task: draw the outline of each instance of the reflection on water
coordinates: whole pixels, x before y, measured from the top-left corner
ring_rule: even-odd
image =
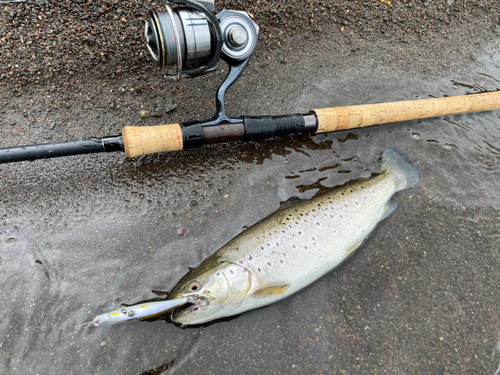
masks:
[[[0,368],[2,373],[160,374],[165,373],[268,373],[270,368],[277,373],[498,373],[499,294],[500,238],[499,114],[491,112],[440,118],[332,134],[284,137],[255,143],[219,145],[181,153],[165,154],[124,161],[118,155],[97,163],[94,157],[26,164],[23,175],[12,174],[13,166],[1,167],[0,300],[4,311],[0,326]],[[416,187],[395,197],[399,208],[381,224],[358,253],[343,266],[300,293],[282,303],[199,328],[182,329],[163,320],[75,330],[78,325],[121,305],[152,299],[170,290],[190,267],[194,267],[236,234],[268,215],[291,197],[307,199],[322,191],[379,170],[381,150],[387,146],[396,146],[421,168],[422,180]],[[499,51],[478,58],[478,66],[468,79],[443,78],[435,83],[408,77],[401,71],[353,71],[320,81],[297,99],[297,112],[320,106],[346,105],[465,94],[499,89]],[[364,82],[362,87],[351,82]]]

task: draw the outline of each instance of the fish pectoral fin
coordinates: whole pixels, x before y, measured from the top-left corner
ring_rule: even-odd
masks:
[[[283,293],[289,288],[291,284],[283,284],[279,285],[271,286],[266,286],[262,288],[259,289],[252,294],[253,297],[258,298],[266,298],[274,296],[277,296]]]

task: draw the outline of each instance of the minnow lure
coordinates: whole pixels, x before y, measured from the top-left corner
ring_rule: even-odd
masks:
[[[181,298],[179,299],[142,303],[130,306],[123,306],[116,310],[103,314],[99,315],[93,319],[92,324],[95,326],[118,323],[133,320],[141,320],[155,318],[189,302],[187,298]]]

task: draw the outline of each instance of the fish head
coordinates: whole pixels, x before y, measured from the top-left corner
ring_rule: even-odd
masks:
[[[250,289],[251,283],[251,276],[248,270],[244,267],[225,261],[220,260],[214,261],[209,258],[197,268],[192,270],[185,275],[169,295],[169,299],[187,298],[189,303],[173,311],[171,315],[172,321],[184,325],[201,324],[213,320],[228,316],[237,308],[244,299]]]

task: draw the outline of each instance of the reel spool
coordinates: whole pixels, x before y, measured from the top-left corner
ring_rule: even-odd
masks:
[[[192,76],[213,70],[217,68],[223,44],[222,35],[219,24],[213,13],[213,2],[200,2],[189,0],[172,0],[172,3],[187,5],[173,10],[166,4],[166,12],[150,12],[149,17],[145,25],[145,34],[148,51],[161,68],[177,65],[177,74],[173,77],[180,80],[181,76]]]
[[[175,79],[202,74],[217,69],[220,59],[239,61],[249,58],[252,54],[257,43],[258,27],[247,12],[223,10],[215,16],[214,12],[215,8],[213,0],[196,1],[192,0],[169,0],[173,3],[181,6],[173,9],[167,4],[165,12],[150,12],[145,25],[145,34],[147,47],[152,57],[157,63],[160,68],[177,66],[177,73],[172,77]]]

